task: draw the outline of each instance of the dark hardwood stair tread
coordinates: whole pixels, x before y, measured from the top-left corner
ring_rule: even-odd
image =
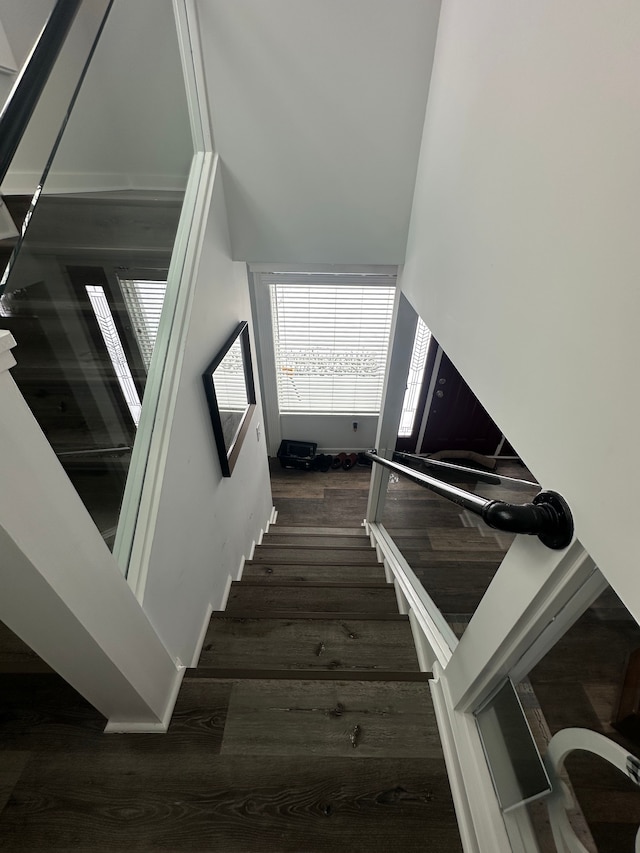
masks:
[[[417,671],[344,669],[334,670],[327,669],[323,670],[262,669],[220,668],[203,666],[199,664],[197,668],[190,668],[186,670],[184,678],[191,681],[200,680],[216,680],[225,681],[265,679],[274,680],[306,680],[404,682],[425,682],[433,677],[432,673]]]
[[[233,581],[231,587],[233,589],[242,586],[243,588],[254,587],[263,587],[266,585],[272,587],[287,587],[296,588],[301,586],[305,588],[340,588],[347,589],[351,588],[356,589],[390,589],[390,583],[385,580],[377,581],[353,581],[349,580],[345,581],[327,581],[323,580],[313,581],[298,581],[292,578],[266,580],[262,578],[256,578],[246,579],[244,578],[240,581]]]
[[[270,533],[264,536],[261,547],[265,545],[276,547],[296,547],[334,549],[366,549],[373,550],[370,541],[366,536],[360,537],[338,536],[295,536]]]
[[[323,620],[293,619],[275,619],[268,616],[252,620],[230,617],[212,619],[206,634],[198,664],[198,668],[293,670],[301,672],[328,670],[336,673],[362,671],[375,672],[381,670],[403,672],[418,671],[419,667],[408,620],[381,622],[377,620],[336,618]]]
[[[265,617],[276,619],[338,619],[349,620],[366,619],[370,621],[408,621],[408,616],[397,612],[379,613],[368,613],[356,611],[304,611],[288,609],[284,610],[270,610],[268,613],[246,609],[231,613],[227,611],[217,611],[212,614],[212,619],[228,618],[230,615],[237,619],[255,619]]]
[[[318,527],[306,526],[284,525],[276,524],[271,526],[269,532],[264,536],[268,536],[272,534],[298,536],[350,536],[355,538],[362,537],[367,537],[364,527]]]
[[[367,565],[378,564],[377,555],[375,549],[358,549],[354,548],[330,549],[314,548],[295,546],[272,546],[264,544],[256,547],[252,562],[257,563],[271,562],[280,563],[339,565]]]
[[[442,758],[442,750],[428,684],[416,682],[375,682],[360,680],[323,681],[319,680],[263,680],[237,681],[231,690],[221,754],[283,755],[348,757],[352,759],[380,757],[403,757]]]
[[[311,586],[304,584],[277,586],[266,584],[252,585],[240,583],[232,584],[225,612],[229,615],[236,615],[238,610],[252,610],[257,613],[266,613],[273,609],[277,610],[332,611],[338,614],[343,610],[351,612],[376,613],[397,612],[397,600],[393,586],[387,583],[383,587],[351,587]]]
[[[365,565],[334,565],[289,563],[261,562],[247,561],[244,565],[242,577],[243,581],[262,579],[266,581],[280,579],[294,579],[299,582],[346,581],[352,578],[356,581],[385,581],[384,567],[381,563]]]

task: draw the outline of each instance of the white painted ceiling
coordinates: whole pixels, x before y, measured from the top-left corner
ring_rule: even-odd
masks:
[[[403,263],[440,7],[437,0],[197,0],[216,149],[221,157],[234,258],[251,262],[278,263],[391,264]]]

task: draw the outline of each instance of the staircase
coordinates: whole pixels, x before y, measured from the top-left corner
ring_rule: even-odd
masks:
[[[184,680],[232,680],[220,755],[248,763],[250,792],[238,792],[239,804],[249,795],[253,808],[262,815],[259,833],[243,850],[322,851],[428,851],[452,853],[461,846],[426,675],[419,670],[408,617],[399,614],[395,594],[362,528],[272,527],[244,569],[242,582],[233,583],[225,612],[213,614],[198,665]]]
[[[419,671],[408,618],[398,614],[394,591],[361,529],[274,527],[245,567],[243,581],[232,586],[226,611],[212,617],[198,667],[187,671],[167,734],[103,735],[105,720],[87,702],[7,631],[0,686],[0,849],[18,853],[40,853],[54,849],[68,851],[166,853],[170,850],[218,853],[453,853],[462,849],[426,675]]]

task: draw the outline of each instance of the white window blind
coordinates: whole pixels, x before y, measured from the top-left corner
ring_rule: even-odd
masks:
[[[137,428],[140,420],[142,407],[126,356],[103,287],[99,285],[87,285],[86,291],[92,307],[124,397],[134,422]]]
[[[279,407],[281,413],[309,412],[320,413],[378,413],[380,408],[393,309],[395,288],[384,286],[274,283],[270,286]]]
[[[167,281],[151,280],[131,280],[119,279],[120,284],[126,306],[129,313],[145,366],[149,369],[157,335],[167,285]]]

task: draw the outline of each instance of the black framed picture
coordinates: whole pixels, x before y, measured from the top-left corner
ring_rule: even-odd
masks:
[[[230,477],[236,462],[256,404],[256,400],[251,355],[248,322],[242,321],[236,328],[208,366],[202,376],[223,476]]]

